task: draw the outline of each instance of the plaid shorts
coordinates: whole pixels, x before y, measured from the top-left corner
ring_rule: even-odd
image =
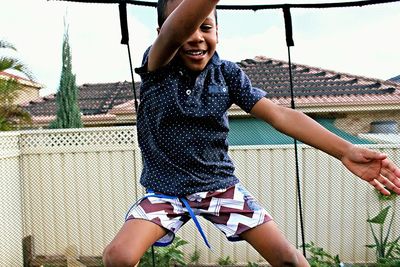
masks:
[[[164,246],[173,242],[176,232],[187,222],[192,218],[203,237],[204,241],[209,246],[206,238],[195,216],[201,216],[212,223],[225,234],[229,241],[241,241],[240,234],[249,229],[253,228],[273,219],[267,212],[242,185],[239,183],[226,189],[208,192],[195,193],[184,197],[177,197],[155,193],[148,193],[131,207],[126,216],[126,220],[135,219],[142,219],[150,221],[168,230],[167,234],[155,243],[155,245]]]

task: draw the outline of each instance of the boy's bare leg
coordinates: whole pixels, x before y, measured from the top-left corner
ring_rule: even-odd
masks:
[[[103,261],[106,267],[133,267],[138,263],[140,259],[150,246],[159,239],[166,234],[166,230],[154,223],[145,220],[137,219],[133,219],[125,222],[120,230],[112,241],[105,249],[103,253]]]
[[[307,261],[304,257],[293,245],[289,243],[285,236],[281,233],[274,221],[270,221],[247,231],[241,234],[241,237],[254,247],[273,267],[294,266],[304,267],[308,267],[309,265]]]

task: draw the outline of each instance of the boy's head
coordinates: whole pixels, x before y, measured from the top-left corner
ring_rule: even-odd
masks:
[[[202,71],[214,54],[216,49],[216,44],[218,43],[217,22],[217,16],[216,9],[207,16],[207,17],[197,30],[180,48],[177,54],[186,66],[193,71]],[[179,5],[184,0],[158,0],[158,4],[157,9],[159,30],[167,18]]]

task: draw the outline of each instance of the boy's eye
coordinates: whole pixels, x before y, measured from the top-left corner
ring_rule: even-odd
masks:
[[[200,29],[204,31],[207,31],[212,29],[213,27],[213,26],[208,24],[204,24],[200,26]]]

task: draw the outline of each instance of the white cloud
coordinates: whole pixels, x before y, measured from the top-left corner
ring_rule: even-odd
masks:
[[[64,16],[66,15],[69,26],[70,43],[72,51],[72,63],[73,71],[76,75],[78,84],[95,82],[111,82],[131,80],[127,47],[120,44],[121,36],[118,9],[118,5],[71,3],[56,1],[33,0],[22,3],[18,1],[8,1],[0,19],[3,30],[0,37],[14,44],[18,50],[17,56],[31,69],[37,81],[45,86],[42,94],[54,93],[58,89],[62,60],[61,49],[64,30]],[[140,64],[143,52],[154,37],[148,28],[133,17],[129,17],[130,41],[132,59],[136,67]]]
[[[131,80],[127,50],[126,46],[120,44],[121,35],[119,21],[118,4],[88,4],[57,1],[33,0],[28,1],[16,0],[3,0],[2,9],[0,38],[13,43],[17,47],[19,56],[32,70],[38,81],[46,86],[46,92],[54,92],[58,86],[61,67],[61,48],[63,33],[63,18],[68,6],[68,21],[70,25],[70,42],[72,50],[73,71],[77,76],[77,84]],[[292,10],[294,46],[292,50],[292,62],[372,77],[385,79],[398,75],[400,71],[398,67],[400,62],[398,26],[400,22],[400,5],[395,3],[366,8],[357,8],[326,10],[306,9]],[[223,11],[230,14],[231,20],[221,13],[218,51],[222,58],[235,61],[262,55],[287,61],[287,51],[284,32],[282,10],[264,12]],[[144,12],[145,7],[134,7],[140,13],[129,12],[130,45],[134,67],[139,67],[143,53],[155,37],[154,21],[156,21],[155,12]],[[245,4],[264,4],[263,0],[249,0]],[[222,4],[238,4],[244,1],[232,1]],[[288,3],[303,3],[308,1],[293,1]]]
[[[297,44],[293,50],[294,54],[294,61],[314,66],[331,69],[337,71],[361,75],[373,78],[387,79],[399,74],[400,53],[398,53],[398,47],[400,47],[400,40],[395,33],[399,30],[397,28],[400,23],[400,15],[391,16],[387,15],[374,19],[370,19],[370,17],[365,17],[362,21],[352,20],[348,21],[345,27],[341,27],[335,32],[328,31],[311,37],[304,33],[297,34]]]
[[[70,31],[71,45],[73,52],[73,66],[77,76],[77,83],[100,82],[114,82],[118,81],[131,80],[131,76],[127,46],[120,44],[121,34],[118,10],[117,5],[103,5],[96,8],[96,12],[92,12],[92,8],[88,8],[82,7],[73,11],[75,13],[70,12]],[[141,62],[142,54],[145,49],[145,44],[149,45],[152,37],[148,28],[133,17],[128,18],[130,38],[130,47],[133,64],[133,67],[137,67]]]
[[[218,51],[222,58],[234,61],[239,61],[244,59],[253,58],[256,56],[261,55],[276,59],[280,59],[285,60],[287,57],[287,52],[284,29],[276,27],[271,27],[264,32],[243,37],[240,32],[235,36],[224,36],[222,32],[221,35]]]
[[[291,48],[291,56],[292,62],[358,75],[374,78],[387,79],[395,76],[400,73],[399,65],[400,57],[398,50],[400,46],[400,38],[397,33],[400,22],[400,14],[394,10],[400,10],[400,5],[396,5],[391,12],[383,6],[375,9],[353,9],[307,10],[301,9],[292,12],[293,28],[293,35],[295,46]],[[279,26],[270,21],[271,17],[266,16],[264,25],[254,25],[254,27],[265,27],[261,33],[246,34],[245,32],[239,32],[234,36],[224,36],[223,31],[220,31],[220,37],[219,52],[224,58],[236,61],[261,55],[287,61],[288,59],[285,35],[283,23]]]

